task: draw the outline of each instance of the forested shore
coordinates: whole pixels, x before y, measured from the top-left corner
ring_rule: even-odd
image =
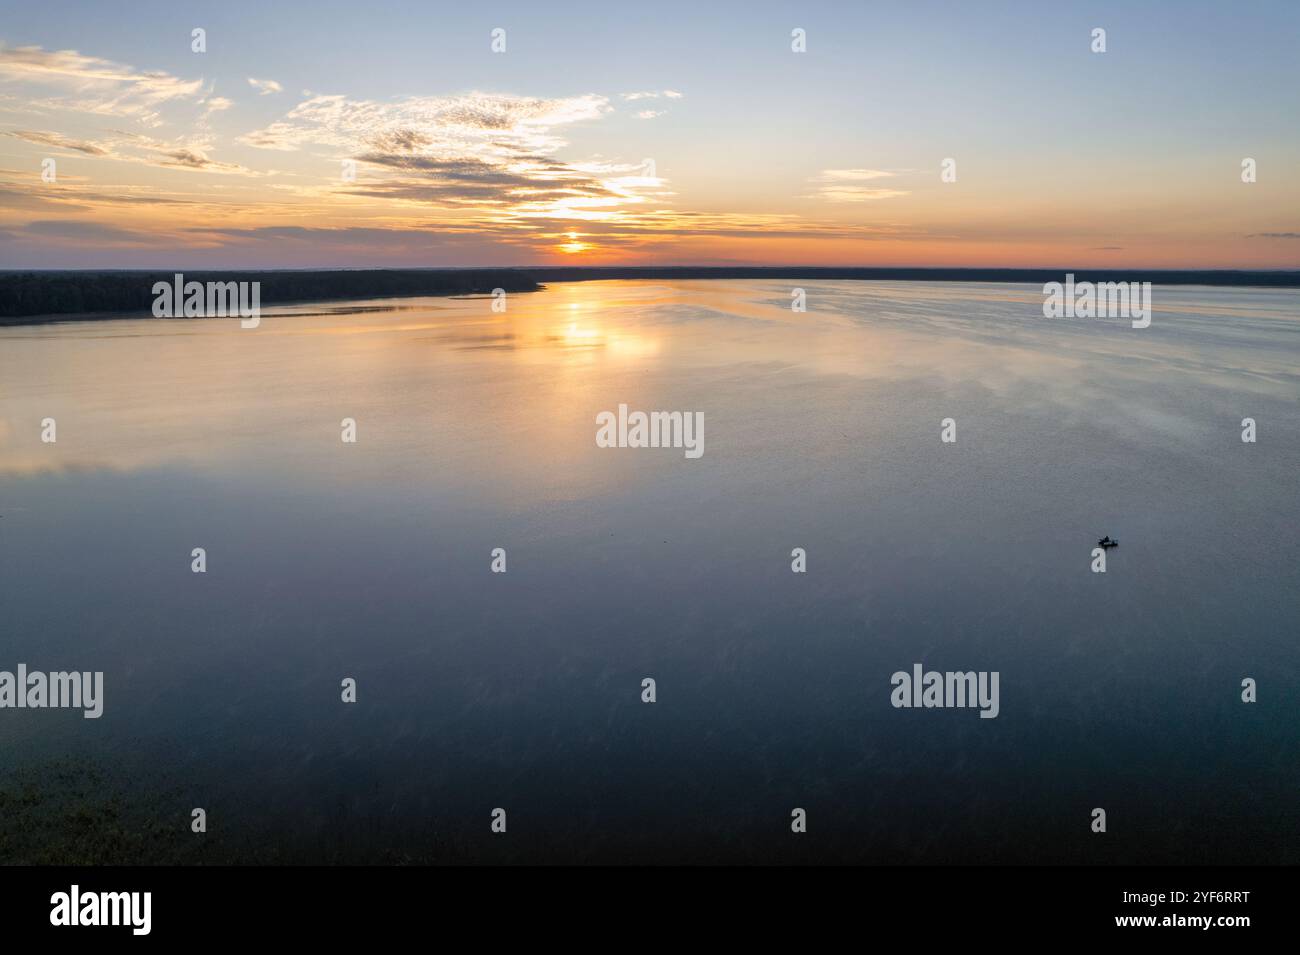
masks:
[[[1300,288],[1300,271],[1027,269],[711,266],[576,266],[487,269],[427,269],[213,270],[182,273],[186,282],[259,282],[261,304],[402,297],[489,294],[498,287],[508,292],[536,291],[548,282],[615,280],[685,280],[756,279],[802,281],[824,280],[1043,283],[1061,281],[1068,271],[1079,282],[1150,282],[1155,285],[1190,285],[1289,288]],[[151,313],[155,282],[174,283],[176,271],[99,270],[95,271],[0,271],[0,324],[36,324],[76,317],[90,320],[120,317],[125,313]]]

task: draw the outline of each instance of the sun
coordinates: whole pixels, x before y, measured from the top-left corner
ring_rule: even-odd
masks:
[[[572,255],[579,254],[591,248],[590,244],[580,241],[579,233],[569,232],[565,236],[569,241],[558,246],[559,251],[567,255]]]

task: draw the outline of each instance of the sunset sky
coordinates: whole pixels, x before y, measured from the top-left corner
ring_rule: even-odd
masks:
[[[1300,3],[674,3],[618,4],[526,3],[17,3],[5,0],[0,18],[0,268],[418,266],[541,264],[751,264],[1225,268],[1300,268]],[[1106,29],[1107,53],[1089,50],[1094,27]],[[1258,182],[1240,181],[1245,157],[1258,162]],[[794,28],[806,30],[807,53],[790,51]],[[941,182],[941,163],[956,160],[957,182]],[[206,53],[190,50],[195,27],[206,30]],[[506,52],[491,50],[493,28],[505,29]],[[55,159],[57,181],[41,181],[46,158]]]

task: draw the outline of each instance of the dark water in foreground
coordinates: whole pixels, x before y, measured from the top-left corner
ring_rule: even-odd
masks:
[[[129,320],[0,330],[0,668],[104,670],[105,714],[0,709],[0,861],[26,861],[51,844],[85,861],[129,853],[135,861],[441,861],[1300,862],[1298,467],[1300,463],[1300,293],[1279,290],[1156,288],[1154,324],[1043,319],[1037,286],[807,282],[809,313],[791,314],[788,284],[741,282],[584,282],[512,298],[504,316],[483,300],[395,300],[359,313],[332,306],[283,308],[250,331],[232,321]],[[890,675],[920,662],[930,669],[1000,671],[1000,715],[892,708]],[[703,411],[706,453],[596,448],[595,414],[618,407]],[[1089,572],[1091,545],[1104,533],[1121,539],[1104,575]],[[191,807],[208,810],[208,835],[188,832]],[[791,548],[808,550],[808,574],[790,573]],[[191,548],[207,548],[208,573],[190,573]],[[789,832],[793,807],[808,810],[808,834]],[[507,548],[508,573],[489,572],[492,548]],[[342,678],[357,679],[359,703],[340,703]],[[1256,418],[1259,443],[1241,443],[1241,418]],[[1089,832],[1092,808],[1107,809],[1108,833]],[[341,418],[357,419],[358,443],[340,442]],[[508,833],[488,831],[493,808],[508,810]],[[58,443],[40,443],[42,418],[57,419]],[[1244,677],[1258,681],[1259,703],[1240,702]],[[658,703],[640,702],[642,678],[657,680]],[[957,419],[957,443],[938,440],[945,417]]]

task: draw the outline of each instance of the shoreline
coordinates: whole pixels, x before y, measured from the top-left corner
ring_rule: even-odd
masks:
[[[549,267],[425,269],[207,270],[180,273],[190,282],[260,282],[262,303],[279,305],[409,297],[448,297],[491,293],[499,287],[507,292],[539,292],[549,283],[624,280],[732,280],[745,279],[788,280],[1042,284],[1061,280],[1069,273],[1079,282],[1149,282],[1153,285],[1193,285],[1211,287],[1300,288],[1300,270],[1148,270],[830,267],[812,266],[740,266],[736,267],[654,266],[571,266]],[[151,312],[154,282],[173,282],[177,272],[154,270],[0,270],[0,326],[38,325],[69,321],[98,321],[139,316]]]

